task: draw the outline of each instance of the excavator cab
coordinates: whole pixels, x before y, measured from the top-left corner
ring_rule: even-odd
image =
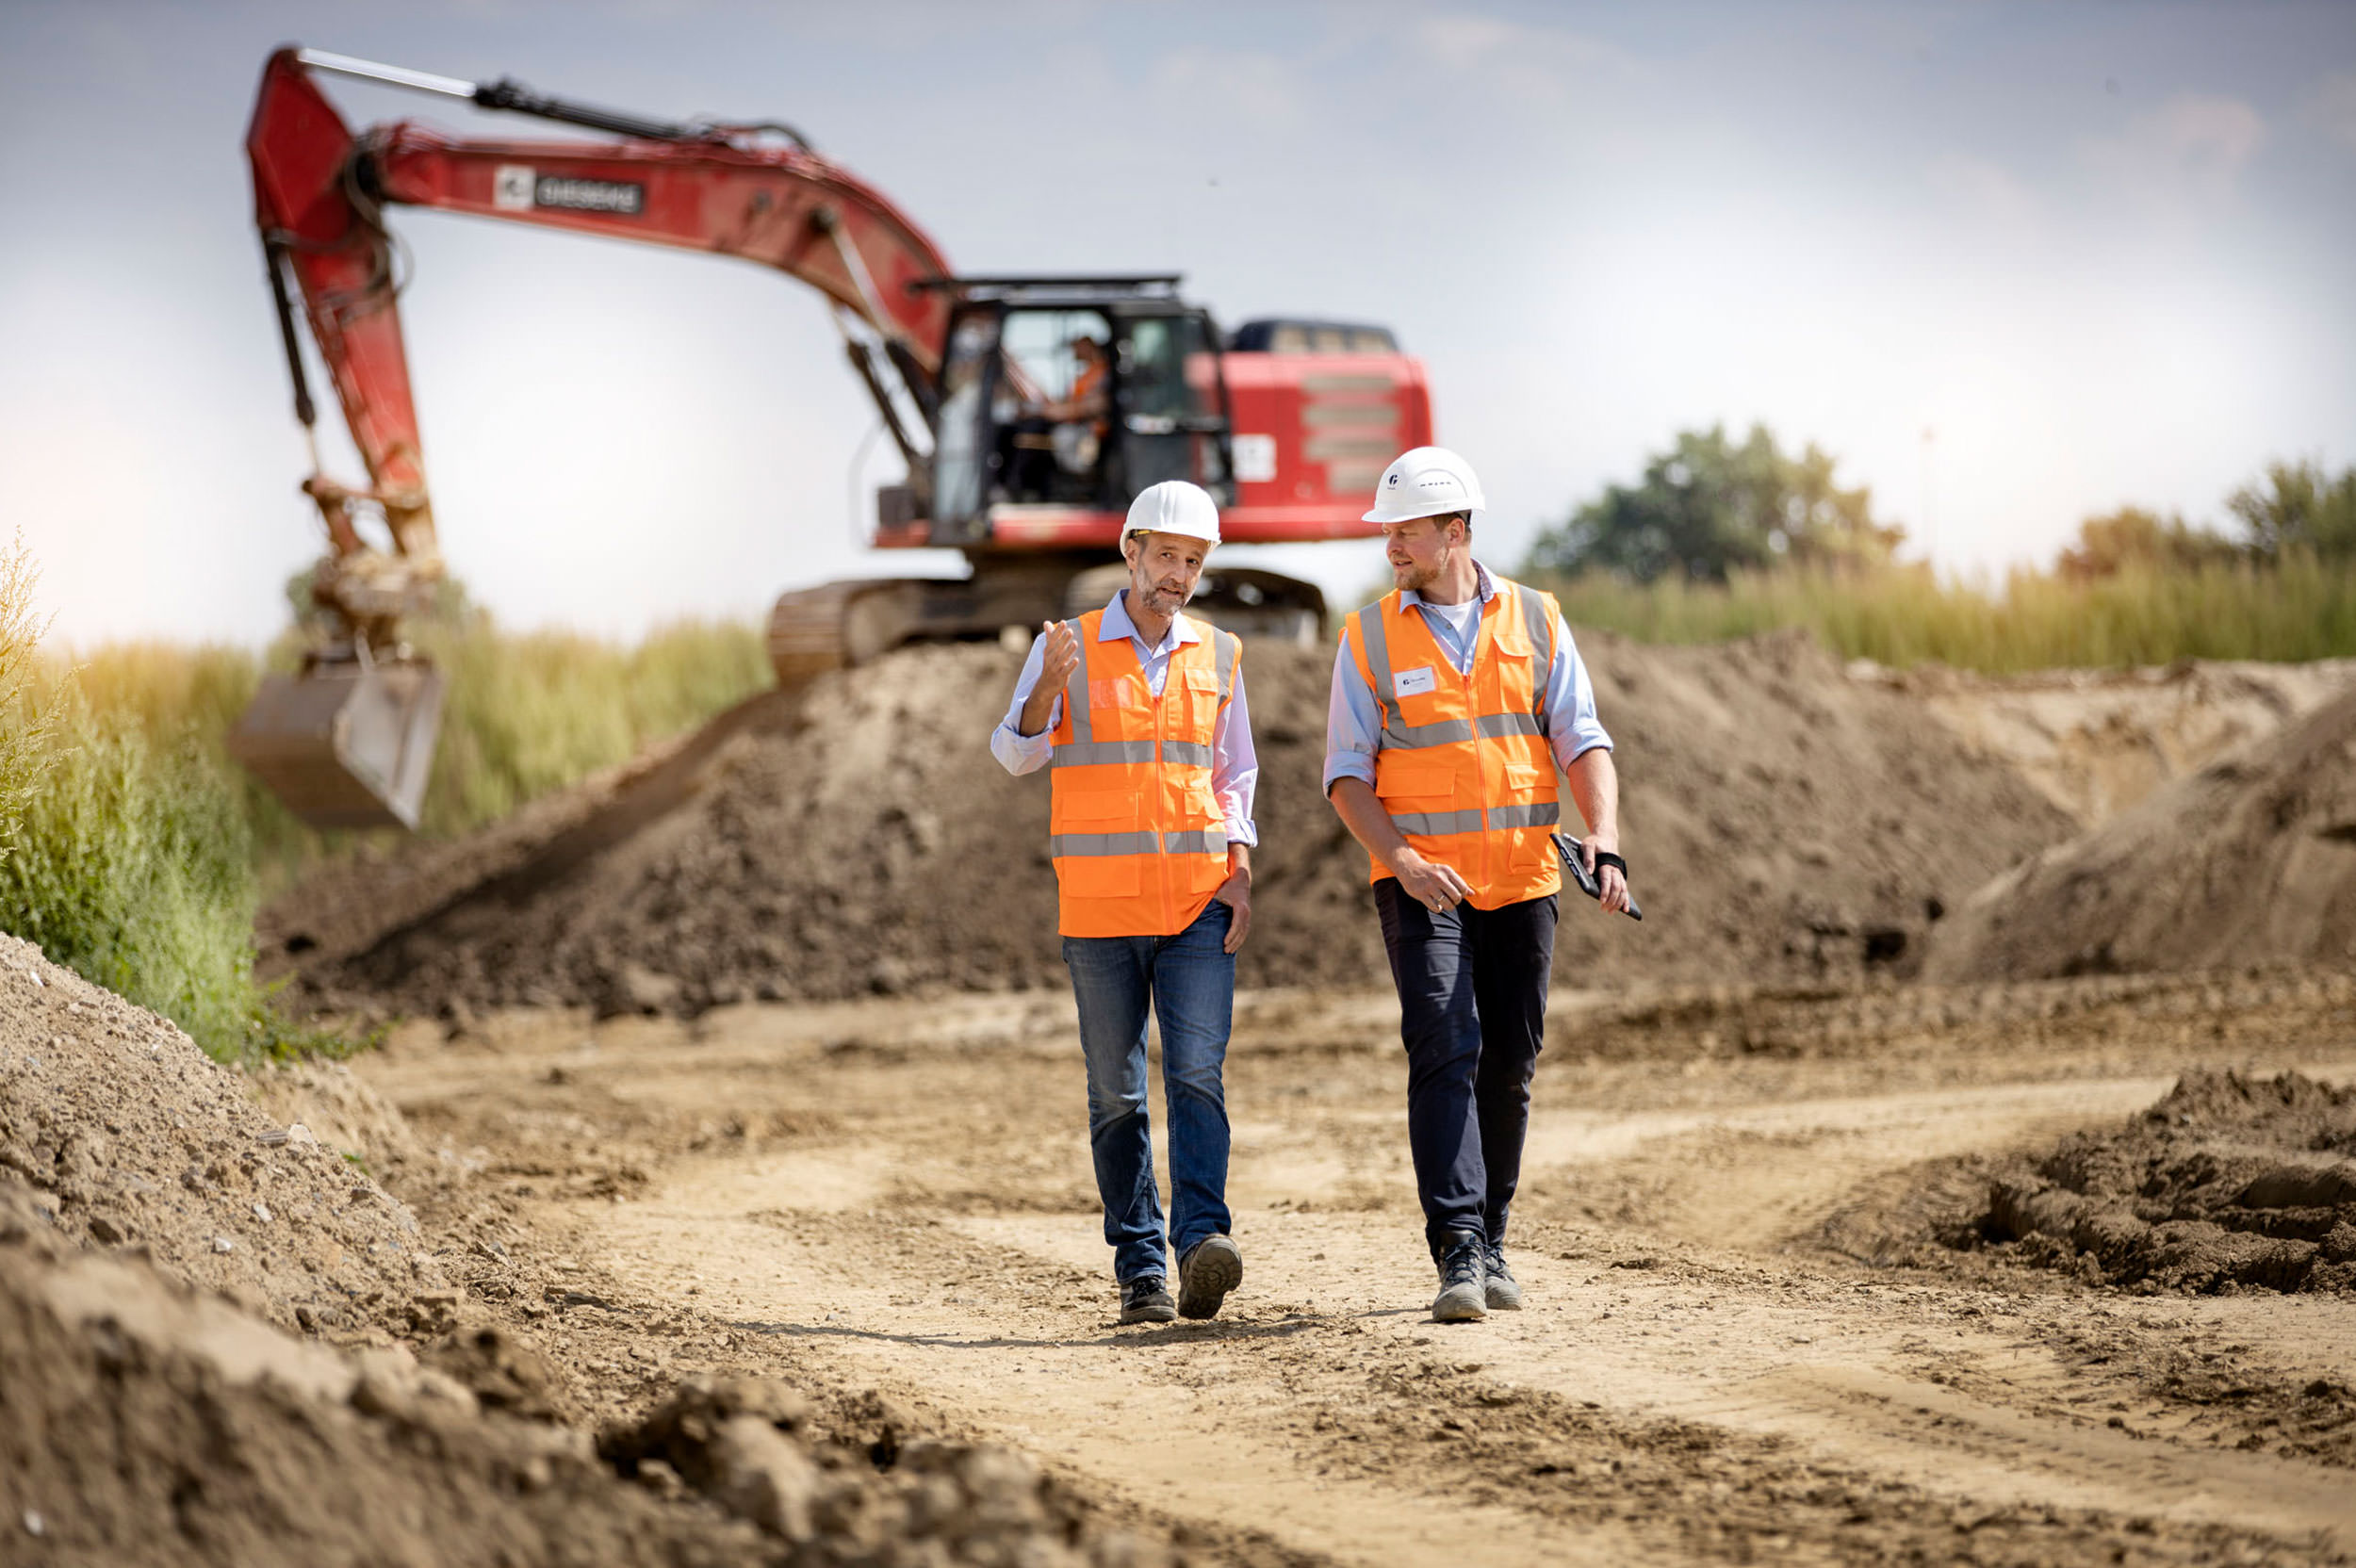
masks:
[[[1218,328],[1205,312],[1176,298],[1174,278],[943,280],[958,293],[950,320],[936,421],[927,543],[966,548],[990,541],[1002,512],[1021,526],[1039,527],[1037,509],[1068,509],[1072,516],[1122,512],[1137,492],[1163,480],[1185,479],[1203,485],[1224,502],[1233,500],[1229,447],[1231,424],[1219,366]]]

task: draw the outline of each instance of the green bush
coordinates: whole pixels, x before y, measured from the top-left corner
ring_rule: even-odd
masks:
[[[76,690],[56,688],[39,704],[51,739],[43,784],[25,808],[11,853],[0,864],[0,925],[41,945],[50,959],[174,1021],[216,1058],[237,1061],[337,1049],[327,1036],[289,1027],[272,1013],[253,976],[255,889],[241,803],[231,783],[193,738],[159,744],[132,717],[96,714]]]

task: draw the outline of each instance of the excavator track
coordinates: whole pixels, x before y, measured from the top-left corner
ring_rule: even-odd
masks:
[[[851,602],[871,583],[837,582],[782,595],[772,609],[766,630],[766,646],[779,687],[789,689],[852,662],[846,645],[845,632]]]
[[[1012,625],[1034,630],[1041,621],[1061,614],[1065,586],[1088,561],[1057,559],[988,560],[965,580],[916,579],[844,580],[784,594],[775,604],[768,622],[766,645],[780,686],[793,687],[825,673],[863,663],[908,641],[990,638]]]

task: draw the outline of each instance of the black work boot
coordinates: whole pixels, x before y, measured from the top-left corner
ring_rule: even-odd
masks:
[[[1487,1310],[1485,1289],[1485,1242],[1479,1234],[1469,1232],[1449,1232],[1438,1260],[1441,1289],[1431,1309],[1434,1322],[1478,1321],[1485,1317]]]
[[[1490,1310],[1517,1310],[1523,1305],[1521,1289],[1507,1268],[1500,1242],[1484,1243],[1485,1303]]]
[[[1180,1289],[1176,1311],[1187,1319],[1207,1319],[1216,1315],[1226,1295],[1240,1283],[1244,1266],[1239,1249],[1230,1236],[1215,1233],[1186,1250],[1179,1264]]]
[[[1164,1276],[1155,1274],[1141,1276],[1121,1283],[1121,1302],[1120,1319],[1121,1324],[1165,1323],[1174,1320],[1178,1308],[1168,1289]]]

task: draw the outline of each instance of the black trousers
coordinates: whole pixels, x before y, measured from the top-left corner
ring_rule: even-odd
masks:
[[[1543,1037],[1558,905],[1556,894],[1482,911],[1466,903],[1438,913],[1404,894],[1394,878],[1374,885],[1381,925],[1401,1005],[1401,1027],[1407,1056],[1410,1143],[1429,1243],[1436,1260],[1450,1232],[1464,1231],[1501,1243],[1518,1180],[1529,1117],[1530,1092]]]

